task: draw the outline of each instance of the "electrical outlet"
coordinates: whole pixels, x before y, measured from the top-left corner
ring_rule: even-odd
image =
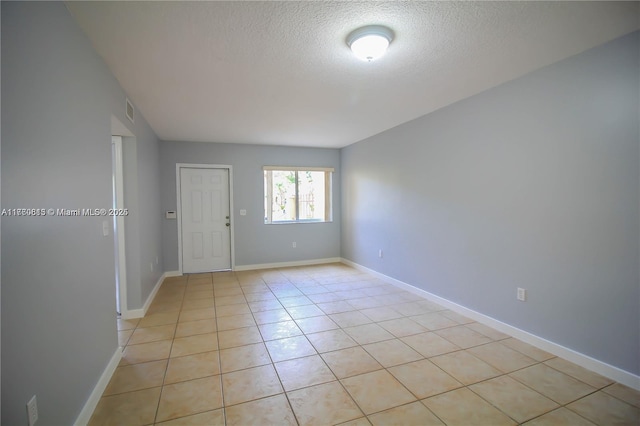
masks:
[[[378,256],[379,258],[383,258],[383,250],[381,249],[379,249]]]
[[[36,396],[35,394],[29,401],[26,406],[27,408],[28,425],[33,426],[36,422],[38,419],[38,412]]]
[[[527,294],[526,293],[526,289],[522,288],[517,288],[517,299],[520,301],[526,301]]]
[[[292,247],[295,248],[297,247],[297,243],[296,242],[292,242]]]

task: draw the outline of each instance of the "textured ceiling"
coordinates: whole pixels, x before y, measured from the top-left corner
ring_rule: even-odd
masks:
[[[524,74],[636,30],[639,26],[639,2],[204,2],[71,2],[67,6],[131,99],[161,139],[172,140],[326,147],[343,147]],[[385,24],[396,34],[385,57],[369,64],[355,59],[344,42],[350,31],[366,24]]]

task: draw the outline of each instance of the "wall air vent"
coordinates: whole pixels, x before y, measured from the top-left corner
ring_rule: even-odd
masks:
[[[135,112],[133,104],[132,104],[128,98],[126,100],[126,110],[125,112],[128,119],[133,123],[134,123],[134,112]]]

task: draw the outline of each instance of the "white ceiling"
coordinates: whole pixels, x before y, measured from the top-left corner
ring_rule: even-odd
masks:
[[[529,72],[639,29],[639,2],[239,2],[116,2],[72,1],[66,5],[138,109],[162,140],[219,142],[322,147],[343,147]],[[396,34],[385,57],[369,64],[355,59],[344,41],[350,31],[366,24],[381,24],[390,27]]]

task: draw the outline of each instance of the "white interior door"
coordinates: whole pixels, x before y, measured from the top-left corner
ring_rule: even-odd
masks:
[[[180,167],[180,185],[182,268],[184,273],[207,272],[231,269],[231,245],[229,182],[229,170],[222,168],[196,168]]]

